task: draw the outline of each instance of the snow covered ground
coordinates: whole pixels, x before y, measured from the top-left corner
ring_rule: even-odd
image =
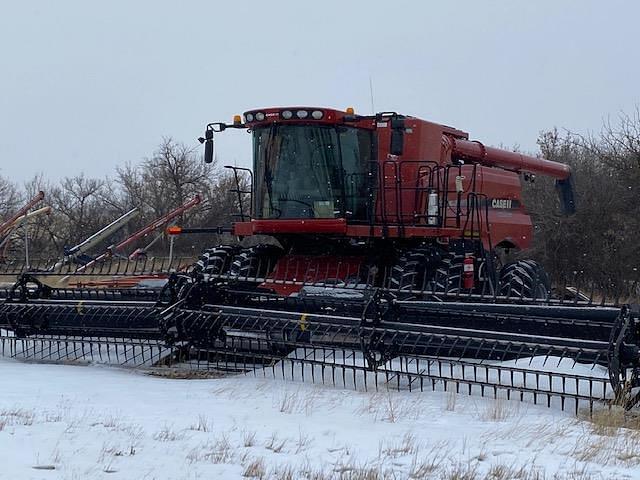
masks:
[[[558,410],[515,401],[485,399],[446,392],[363,392],[249,375],[234,375],[217,378],[181,379],[152,376],[141,371],[102,366],[54,365],[25,363],[0,357],[0,479],[181,479],[238,478],[313,479],[467,479],[640,479],[640,430],[607,426],[617,414],[602,413],[592,422]]]

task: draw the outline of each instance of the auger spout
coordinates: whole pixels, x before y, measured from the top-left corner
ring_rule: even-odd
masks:
[[[558,193],[562,215],[570,215],[576,212],[571,173],[571,169],[568,165],[546,159],[486,146],[478,141],[472,141],[458,138],[445,134],[442,138],[443,150],[450,153],[451,157],[466,161],[475,162],[490,167],[497,167],[519,173],[527,173],[548,176],[556,179],[556,188]]]
[[[553,177],[559,180],[565,180],[571,176],[571,168],[565,164],[531,156],[487,146],[478,141],[471,141],[463,139],[458,139],[448,135],[443,135],[443,145],[451,151],[452,156],[465,160],[468,160],[492,167],[498,167],[520,173],[526,172],[536,174]]]

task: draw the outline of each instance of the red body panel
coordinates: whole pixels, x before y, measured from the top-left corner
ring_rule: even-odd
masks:
[[[519,173],[524,171],[565,179],[571,174],[568,166],[559,163],[485,146],[479,142],[469,141],[466,133],[457,129],[411,117],[388,114],[372,117],[360,117],[337,110],[311,107],[286,107],[292,111],[302,109],[323,111],[322,119],[284,119],[280,114],[283,108],[258,109],[244,114],[262,112],[266,115],[263,121],[246,122],[247,127],[268,125],[272,123],[313,123],[351,126],[375,131],[377,148],[378,180],[375,195],[375,218],[371,226],[341,218],[332,219],[256,220],[234,224],[234,234],[242,236],[261,234],[312,234],[357,237],[456,238],[480,237],[486,249],[499,245],[524,249],[530,245],[533,230],[530,218],[524,209]],[[427,222],[428,194],[436,190],[439,200],[439,220],[437,225]],[[392,133],[402,129],[403,147],[400,155],[390,155]]]
[[[333,234],[344,235],[347,231],[347,223],[345,219],[341,218],[335,219],[297,219],[275,220],[252,220],[249,222],[239,222],[234,225],[234,234],[242,236],[249,236],[255,234],[287,234],[298,233]]]
[[[325,255],[317,256],[295,255],[285,255],[279,259],[272,273],[268,277],[268,281],[262,284],[262,288],[272,290],[281,295],[288,295],[299,291],[303,285],[312,285],[322,283],[328,283],[335,284],[339,282],[347,283],[350,279],[357,278],[363,261],[362,257],[333,256]]]

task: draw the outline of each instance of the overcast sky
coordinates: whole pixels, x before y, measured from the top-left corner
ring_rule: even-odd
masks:
[[[287,105],[352,106],[360,113],[371,113],[370,77],[377,111],[391,110],[455,126],[487,144],[515,146],[534,152],[539,131],[557,126],[580,132],[599,129],[604,117],[633,109],[640,101],[640,70],[638,26],[640,2],[632,1],[391,1],[200,1],[4,1],[0,8],[0,174],[20,182],[41,171],[52,179],[80,173],[104,177],[125,161],[138,162],[153,151],[165,135],[193,146],[208,121],[230,121],[233,115],[254,107]],[[219,138],[216,151],[221,163],[249,164],[248,134],[230,130]]]

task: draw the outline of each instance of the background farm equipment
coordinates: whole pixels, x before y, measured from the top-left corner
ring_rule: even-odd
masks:
[[[35,285],[49,289],[86,287],[101,288],[118,288],[145,287],[159,289],[165,284],[170,272],[187,266],[178,259],[170,258],[148,259],[144,253],[147,247],[138,249],[130,257],[122,256],[122,251],[161,229],[156,239],[164,234],[164,228],[187,211],[200,203],[201,197],[197,196],[164,215],[154,220],[116,244],[108,246],[101,254],[92,257],[88,253],[106,240],[137,216],[139,209],[133,209],[71,248],[66,248],[63,257],[52,262],[46,261],[29,265],[7,266],[2,273],[19,275],[18,283]]]
[[[6,261],[11,243],[16,240],[17,232],[20,227],[26,228],[28,221],[41,215],[49,215],[52,210],[50,206],[45,206],[34,210],[30,210],[44,199],[45,195],[41,190],[36,195],[14,214],[9,217],[6,221],[0,223],[0,263]],[[25,262],[28,263],[28,240],[24,238]]]

